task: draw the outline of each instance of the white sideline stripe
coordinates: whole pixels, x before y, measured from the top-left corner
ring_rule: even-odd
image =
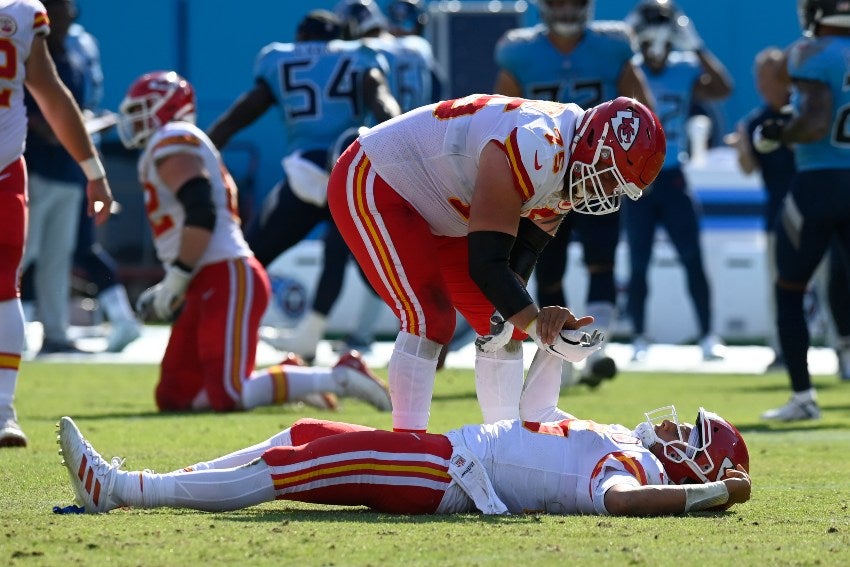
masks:
[[[699,347],[694,345],[652,344],[644,362],[631,362],[632,348],[630,344],[610,343],[606,351],[615,361],[620,371],[639,372],[663,372],[705,374],[763,374],[772,357],[772,350],[762,346],[729,346],[725,360],[704,362]],[[69,331],[69,336],[76,340],[77,346],[98,354],[69,355],[55,354],[38,358],[44,362],[83,363],[94,362],[140,364],[159,364],[170,334],[170,327],[159,325],[145,325],[140,338],[127,346],[123,353],[107,353],[97,352],[105,349],[108,326],[99,326],[74,326]],[[813,375],[837,375],[837,360],[831,348],[811,348],[809,355],[810,370]],[[393,342],[376,342],[369,351],[363,353],[366,363],[374,368],[386,368],[393,348]],[[447,356],[446,368],[474,369],[474,347],[471,343]],[[28,323],[26,327],[27,348],[23,358],[32,361],[41,345],[42,331],[40,323]],[[332,366],[340,359],[329,341],[320,341],[316,354],[315,364],[319,366]],[[282,353],[261,340],[257,352],[257,367],[263,367],[278,363]],[[535,349],[534,343],[526,342],[524,361],[528,369]]]

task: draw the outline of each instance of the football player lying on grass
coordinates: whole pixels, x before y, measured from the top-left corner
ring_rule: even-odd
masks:
[[[441,434],[394,432],[337,422],[304,419],[261,443],[207,462],[202,462],[164,474],[145,471],[122,471],[120,458],[108,462],[86,441],[70,417],[60,419],[58,440],[78,503],[85,513],[103,513],[119,507],[151,508],[166,507],[214,511],[235,510],[278,499],[333,505],[366,506],[378,512],[405,514],[436,514],[467,513],[477,509],[486,514],[541,512],[556,514],[667,515],[704,510],[721,510],[750,499],[749,459],[746,444],[736,428],[716,414],[700,408],[694,424],[680,423],[672,405],[645,414],[645,420],[634,429],[584,420],[562,412],[564,419],[545,423],[507,420],[485,425],[469,425]]]

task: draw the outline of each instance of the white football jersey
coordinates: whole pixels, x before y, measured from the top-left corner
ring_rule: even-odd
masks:
[[[227,259],[252,256],[253,254],[244,239],[238,214],[238,198],[236,185],[221,159],[219,152],[203,131],[193,124],[186,122],[169,122],[155,133],[148,141],[138,163],[139,178],[145,194],[145,205],[158,257],[164,263],[172,263],[177,259],[185,217],[184,209],[174,193],[159,178],[156,168],[157,161],[177,153],[191,153],[201,158],[204,168],[209,174],[212,187],[212,198],[216,211],[216,221],[211,240],[199,263],[198,267]]]
[[[644,447],[632,431],[620,425],[599,424],[589,420],[570,419],[562,421],[542,424],[512,420],[500,421],[493,424],[463,426],[446,434],[454,445],[463,444],[476,455],[486,470],[496,493],[512,514],[534,512],[557,514],[607,514],[604,504],[604,492],[614,484],[658,485],[667,484],[667,476],[660,461]]]
[[[375,171],[418,211],[429,224],[434,234],[456,237],[467,235],[469,210],[481,152],[492,140],[501,145],[511,166],[515,185],[523,200],[521,214],[534,220],[564,213],[571,207],[562,195],[570,145],[577,121],[585,111],[575,105],[491,95],[474,94],[460,99],[445,101],[419,108],[376,126],[360,137],[360,142]]]
[[[49,32],[49,23],[44,6],[37,0],[0,0],[0,134],[0,170],[19,158],[24,152],[27,129],[27,121],[24,97],[25,65],[30,53],[34,36],[46,36]]]

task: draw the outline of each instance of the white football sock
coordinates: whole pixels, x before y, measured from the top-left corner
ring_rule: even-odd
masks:
[[[292,446],[291,428],[288,428],[264,441],[249,447],[233,452],[210,461],[200,462],[188,467],[172,472],[176,473],[216,469],[224,469],[236,467],[246,464],[263,455],[265,451],[271,448],[281,446]]]
[[[573,416],[557,408],[560,391],[563,364],[567,364],[560,358],[538,349],[528,371],[519,404],[520,412],[520,419],[527,421],[543,422],[552,421],[559,421]]]
[[[22,307],[19,298],[0,302],[0,341],[0,411],[7,409],[11,410],[14,398],[21,356],[24,346],[25,328]]]
[[[476,350],[475,365],[475,376],[476,392],[485,424],[505,419],[518,419],[520,415],[519,410],[520,398],[523,386],[523,356],[522,345],[520,341],[511,340],[506,346],[493,353],[486,353]]]
[[[275,365],[265,369],[256,371],[242,384],[241,404],[244,409],[270,405],[278,405],[286,402],[298,400],[309,394],[323,392],[339,393],[339,386],[333,378],[332,369],[301,366],[288,365]]]
[[[436,374],[437,360],[442,345],[426,338],[401,331],[397,337],[388,366],[388,378],[392,408],[392,418],[393,428],[397,430],[423,431],[427,429],[431,402]]]
[[[207,511],[224,511],[235,510],[275,500],[275,492],[268,465],[261,459],[257,459],[248,464],[234,468],[163,474],[157,474],[149,471],[133,472],[119,471],[113,496],[121,505],[143,508],[165,507],[184,508]]]
[[[128,297],[126,289],[122,284],[115,284],[104,290],[98,296],[98,300],[103,307],[107,317],[111,323],[115,323],[125,321],[135,321],[135,316]]]

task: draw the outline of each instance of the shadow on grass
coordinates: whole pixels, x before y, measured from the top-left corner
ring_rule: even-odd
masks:
[[[541,522],[541,516],[536,514],[501,516],[486,515],[473,513],[465,514],[413,515],[390,514],[373,511],[362,507],[344,508],[335,507],[324,510],[305,510],[293,509],[287,510],[247,509],[215,514],[216,519],[224,521],[243,522],[310,522],[343,523],[354,521],[370,524],[397,524],[401,523],[422,525],[429,524],[485,524],[489,525],[502,524],[535,524]]]

